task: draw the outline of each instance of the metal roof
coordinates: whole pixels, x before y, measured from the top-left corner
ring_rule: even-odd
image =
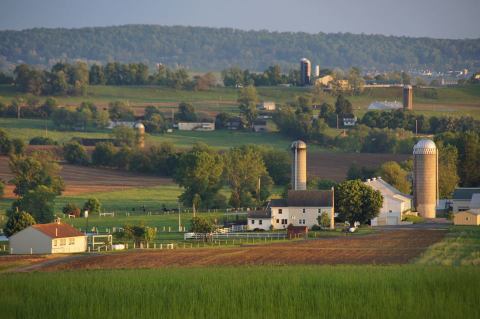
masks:
[[[472,196],[476,193],[480,193],[480,187],[476,188],[456,188],[453,194],[453,199],[456,200],[471,200]]]

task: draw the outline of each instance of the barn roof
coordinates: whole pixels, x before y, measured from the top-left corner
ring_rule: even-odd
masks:
[[[478,188],[456,188],[453,194],[453,199],[456,200],[471,200],[472,196],[476,193],[480,193],[480,187],[476,187]]]
[[[50,223],[48,224],[40,224],[32,225],[33,228],[43,233],[51,238],[61,238],[70,237],[85,236],[85,234],[73,227],[67,224],[57,223]]]
[[[287,197],[287,202],[289,207],[333,207],[332,198],[332,190],[289,190]]]
[[[248,214],[248,218],[268,219],[271,218],[271,211],[269,210],[259,210],[255,211],[250,211]]]

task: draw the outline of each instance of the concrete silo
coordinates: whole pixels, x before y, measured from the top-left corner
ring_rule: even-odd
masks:
[[[143,124],[139,122],[140,123],[136,123],[134,127],[136,131],[137,137],[137,146],[140,148],[144,148],[145,144],[145,128]]]
[[[410,85],[405,85],[403,88],[403,109],[406,110],[413,110],[413,87]]]
[[[428,218],[436,218],[436,208],[438,196],[438,151],[434,141],[427,139],[422,139],[414,146],[413,151],[414,158],[413,181],[414,206],[421,217]]]
[[[312,84],[311,83],[311,63],[308,59],[304,58],[302,58],[300,62],[300,85],[304,86]]]
[[[291,181],[293,190],[307,190],[307,161],[306,157],[307,147],[306,143],[300,140],[298,140],[293,142],[291,146],[292,154],[292,172]]]

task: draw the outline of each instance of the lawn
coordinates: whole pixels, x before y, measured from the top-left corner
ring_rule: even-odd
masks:
[[[470,226],[452,226],[444,240],[431,246],[417,261],[418,264],[440,265],[457,266],[462,266],[467,265],[480,267],[480,227]]]
[[[6,292],[0,299],[2,318],[219,318],[444,318],[478,318],[480,314],[478,303],[480,272],[478,268],[454,268],[411,266],[308,266],[169,268],[150,270],[71,271],[48,273],[0,274],[0,290]]]

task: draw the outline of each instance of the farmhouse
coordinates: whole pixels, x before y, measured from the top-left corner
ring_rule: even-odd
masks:
[[[256,119],[253,124],[253,128],[255,132],[267,132],[267,121],[262,119]]]
[[[456,188],[453,194],[452,205],[453,213],[461,212],[462,211],[466,211],[473,208],[480,208],[480,207],[471,207],[476,205],[477,199],[480,194],[480,186],[475,188]]]
[[[383,205],[380,211],[379,216],[371,220],[371,226],[388,225],[398,225],[401,223],[402,215],[405,212],[411,210],[412,200],[409,195],[404,194],[380,178],[367,179],[365,184],[380,192],[383,197]]]
[[[256,106],[259,110],[272,111],[274,111],[276,108],[275,102],[269,101],[265,101]]]
[[[250,212],[248,216],[248,229],[252,230],[257,229],[269,230],[270,229],[286,229],[290,224],[294,226],[304,226],[310,228],[318,223],[318,218],[323,212],[332,217],[333,211],[333,191],[320,191],[316,190],[312,191],[302,190],[289,190],[286,199],[272,199],[268,204],[264,211],[260,211]]]
[[[67,224],[57,223],[51,223],[49,224],[39,224],[33,225],[13,235],[9,239],[9,243],[11,251],[11,254],[44,254],[67,253],[85,252],[87,247],[87,240],[85,234],[73,227]]]
[[[476,225],[476,226],[480,225],[480,209],[473,209],[466,211],[462,211],[454,214],[454,225]]]

